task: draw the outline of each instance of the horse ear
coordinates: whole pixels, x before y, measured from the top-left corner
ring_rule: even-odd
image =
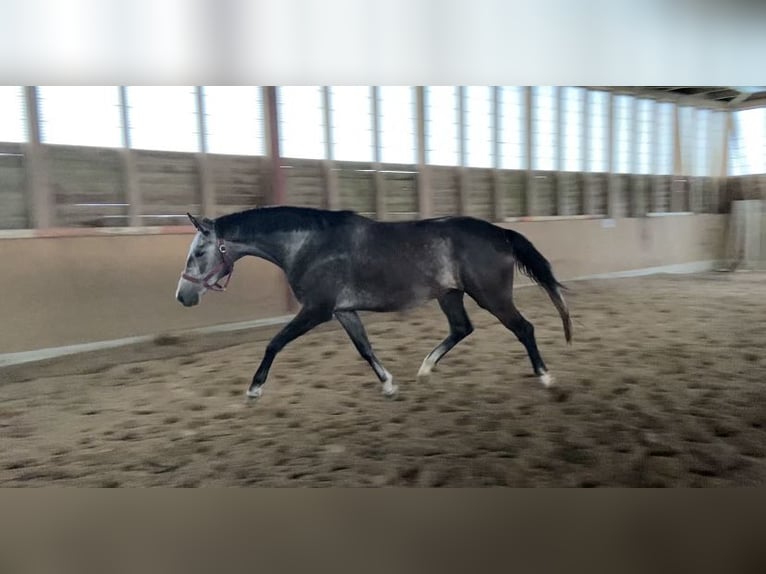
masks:
[[[198,231],[204,234],[208,234],[210,230],[210,226],[205,223],[212,223],[204,217],[202,223],[189,213],[187,211],[187,215],[194,226]]]

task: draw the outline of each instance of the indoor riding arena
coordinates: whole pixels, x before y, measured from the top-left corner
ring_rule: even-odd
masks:
[[[145,86],[67,87],[1,86],[0,96],[0,318],[0,486],[139,487],[143,486],[416,487],[709,487],[765,485],[766,474],[766,87],[332,86]],[[399,221],[465,215],[522,233],[549,260],[569,308],[573,342],[566,343],[561,317],[546,292],[517,270],[513,302],[530,323],[553,383],[546,387],[533,371],[524,346],[499,320],[466,295],[466,308],[475,330],[447,353],[428,377],[417,376],[425,357],[451,332],[437,301],[409,309],[360,313],[374,352],[399,389],[389,397],[338,321],[327,322],[292,341],[278,353],[259,399],[245,395],[270,341],[302,307],[280,267],[250,256],[237,261],[225,292],[208,291],[196,307],[181,306],[175,294],[197,233],[186,213],[203,219],[276,204],[353,211],[377,221]]]

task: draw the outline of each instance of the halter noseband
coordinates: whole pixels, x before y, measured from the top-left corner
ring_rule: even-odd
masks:
[[[217,251],[220,255],[222,261],[201,278],[189,275],[185,272],[181,275],[184,279],[192,283],[201,285],[210,290],[217,291],[225,291],[228,284],[233,273],[233,263],[229,258],[227,254],[227,248],[223,239],[219,238],[216,241]],[[222,269],[224,270],[226,279],[223,285],[219,284],[220,279],[214,283],[210,282],[211,278],[217,274]]]

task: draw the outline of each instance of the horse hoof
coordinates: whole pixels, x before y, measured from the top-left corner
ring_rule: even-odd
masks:
[[[554,384],[554,380],[553,378],[549,373],[545,372],[539,376],[540,381],[544,387],[548,388],[550,387]]]
[[[261,397],[263,392],[262,387],[258,386],[259,387],[253,387],[249,388],[246,392],[246,396],[250,399],[257,399]]]
[[[419,370],[417,374],[416,378],[419,383],[422,382],[424,383],[429,381],[432,373],[433,366],[425,361],[424,361]]]
[[[395,397],[398,391],[398,386],[396,385],[391,384],[387,385],[384,385],[383,389],[382,390],[383,395],[387,397],[387,398],[391,398]]]

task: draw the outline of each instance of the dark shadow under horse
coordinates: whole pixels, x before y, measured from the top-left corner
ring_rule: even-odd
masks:
[[[302,309],[269,343],[246,395],[253,398],[260,396],[274,358],[288,343],[335,317],[344,328],[361,356],[368,362],[383,385],[383,393],[391,397],[397,390],[392,376],[375,356],[357,311],[391,312],[411,308],[436,298],[449,323],[450,334],[425,357],[417,378],[427,377],[442,357],[474,330],[463,303],[466,293],[516,335],[527,351],[535,374],[546,387],[553,383],[536,344],[533,325],[523,317],[513,303],[514,268],[518,267],[546,291],[562,318],[566,340],[571,343],[571,324],[568,309],[548,261],[523,235],[476,218],[450,217],[400,222],[378,222],[349,211],[333,211],[283,206],[257,208],[212,219],[189,217],[197,230],[175,296],[185,306],[195,306],[207,290],[224,290],[221,280],[230,278],[235,261],[247,255],[263,258],[281,267]]]

